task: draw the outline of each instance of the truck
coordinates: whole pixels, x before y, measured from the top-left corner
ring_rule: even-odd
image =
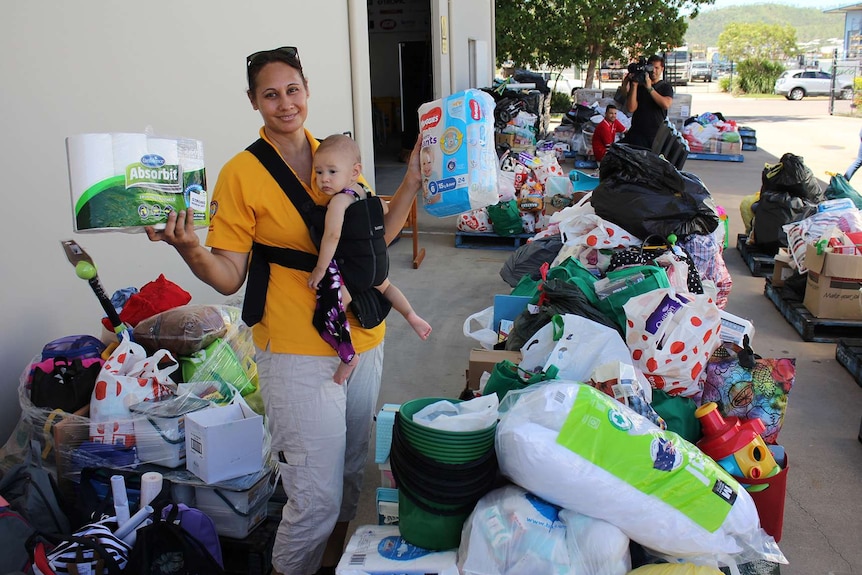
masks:
[[[665,53],[665,79],[673,85],[686,86],[690,78],[690,60],[688,48],[684,46]]]

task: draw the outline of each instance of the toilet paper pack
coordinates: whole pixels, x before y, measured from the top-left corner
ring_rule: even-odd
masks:
[[[209,200],[207,192],[202,142],[194,139],[158,137],[140,133],[91,133],[66,137],[66,144],[74,227],[75,232],[108,231],[142,231],[144,226],[162,228],[171,211],[193,210],[196,227],[207,227],[209,223]]]
[[[495,103],[490,95],[480,90],[469,89],[423,105],[418,110],[422,142],[420,156],[422,174],[424,207],[429,214],[440,217],[455,215],[495,204],[499,201],[497,190],[497,157],[495,152],[493,114]]]

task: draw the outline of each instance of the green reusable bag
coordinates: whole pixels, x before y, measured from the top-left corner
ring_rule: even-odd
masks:
[[[500,236],[510,236],[523,233],[523,227],[519,209],[516,200],[510,200],[487,207],[488,216],[491,221],[494,233]]]
[[[560,265],[550,268],[547,275],[547,280],[555,279],[559,279],[575,285],[584,293],[591,304],[597,307],[599,306],[599,300],[593,287],[598,278],[592,273],[576,258],[568,257]]]
[[[624,330],[626,329],[626,316],[622,306],[631,298],[660,288],[667,288],[671,287],[666,271],[660,266],[632,266],[608,272],[606,276],[611,282],[620,282],[624,285],[602,299],[599,295],[598,308],[611,318]]]
[[[523,389],[532,384],[557,378],[558,368],[552,365],[546,371],[532,372],[522,369],[516,364],[508,360],[503,360],[495,365],[483,391],[483,395],[488,395],[495,392],[501,402],[506,394],[510,391]]]
[[[824,192],[826,199],[834,199],[849,198],[854,204],[857,209],[862,209],[862,195],[852,187],[842,174],[835,174],[831,176],[830,181]]]

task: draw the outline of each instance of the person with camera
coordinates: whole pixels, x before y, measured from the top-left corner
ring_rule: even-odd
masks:
[[[645,64],[641,62],[629,64],[628,71],[623,80],[622,88],[627,110],[632,116],[631,126],[622,143],[651,149],[660,125],[667,116],[667,112],[672,104],[674,92],[669,82],[663,80],[664,60],[660,55],[652,55]]]

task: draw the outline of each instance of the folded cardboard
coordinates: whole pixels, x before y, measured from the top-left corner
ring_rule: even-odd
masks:
[[[496,364],[504,360],[508,360],[516,364],[521,361],[521,355],[520,351],[497,350],[472,349],[470,353],[468,373],[468,389],[479,390],[481,375],[486,372],[490,373]]]
[[[243,403],[236,403],[225,406],[209,408],[186,414],[186,468],[207,483],[210,484],[254,473],[263,467],[263,418]]]
[[[792,259],[792,255],[786,250],[788,249],[781,247],[774,258],[774,266],[771,280],[773,287],[782,287],[787,279],[792,276],[795,270],[791,265]]]
[[[844,254],[827,251],[818,252],[818,248],[810,243],[806,248],[805,263],[808,270],[805,295],[803,303],[810,313],[818,318],[849,319],[853,320],[862,319],[862,306],[860,306],[860,287],[862,287],[862,255]]]

